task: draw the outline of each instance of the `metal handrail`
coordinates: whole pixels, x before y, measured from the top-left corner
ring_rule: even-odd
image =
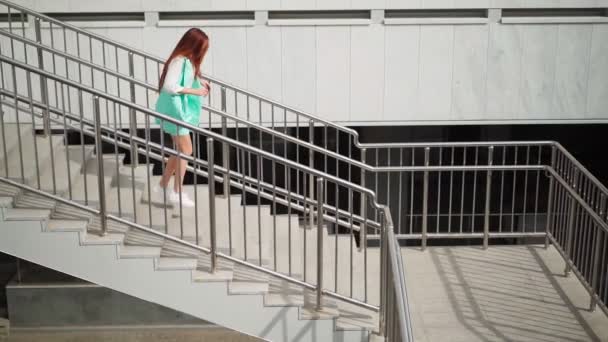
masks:
[[[129,109],[133,109],[143,114],[182,126],[219,142],[226,143],[240,150],[245,151],[260,158],[264,158],[301,172],[349,189],[370,198],[369,204],[376,209],[381,207],[374,198],[374,194],[371,190],[324,173],[314,169],[255,148],[199,127],[187,124],[141,106],[135,105],[123,99],[92,89],[83,86],[75,82],[62,79],[57,76],[20,62],[14,61],[4,56],[0,56],[0,62],[13,66],[13,71],[17,67],[29,73],[41,75],[62,84],[93,95],[98,107],[100,99],[106,99]],[[115,132],[115,139],[101,136],[101,132],[112,133],[111,129],[100,127],[99,112],[93,122],[80,118],[69,117],[70,120],[75,119],[80,122],[81,127],[74,125],[67,125],[66,128],[71,128],[86,134],[96,136],[96,141],[103,140],[114,140],[119,145],[128,146],[128,144],[119,142],[117,138],[121,137],[128,141],[137,139],[127,134]],[[332,211],[335,217],[350,214],[351,219],[355,216],[351,213],[345,213],[322,202],[322,197],[315,201],[312,197],[298,197],[293,193],[290,200],[303,200],[304,206],[291,206],[306,211],[305,205],[317,205],[317,211],[321,213],[323,218],[318,221],[320,222],[326,219],[333,221]],[[209,164],[209,174],[218,173],[228,173],[232,176],[242,181],[240,188],[247,190],[245,183],[249,183],[251,187],[256,187],[259,194],[261,183],[259,179],[256,180],[226,169],[216,168]],[[350,303],[374,310],[379,310],[375,306],[355,299],[346,297],[323,288],[309,284],[308,288],[312,287],[321,293],[330,293],[332,297],[345,300]],[[2,89],[2,95],[14,98],[16,105],[20,100],[32,106],[34,102],[33,98],[22,99],[18,97],[16,88],[14,93]],[[94,133],[86,130],[81,126],[85,123],[90,126],[94,126],[98,131]],[[107,214],[102,216],[121,222],[129,222]],[[282,275],[282,279],[291,279],[293,283],[301,284],[297,279]],[[48,106],[39,105],[52,114],[53,109]],[[187,157],[191,161],[197,164],[198,160]],[[217,251],[212,251],[212,255],[219,255]],[[370,220],[363,218],[366,222],[370,223]],[[275,274],[269,269],[267,273]],[[245,261],[240,264],[249,265]],[[64,114],[64,120],[69,118]],[[132,227],[140,228],[136,224]],[[189,247],[192,244],[183,244]],[[52,194],[46,197],[54,197]],[[238,182],[233,185],[239,186]],[[60,123],[60,119],[55,121]]]
[[[212,77],[204,76],[209,80],[234,91],[247,96],[270,104],[274,107],[286,110],[311,121],[313,125],[322,125],[333,128],[340,132],[346,133],[352,137],[354,146],[360,149],[363,154],[366,149],[380,148],[384,149],[403,148],[438,147],[472,147],[495,146],[523,146],[527,145],[546,146],[553,146],[565,156],[574,165],[578,168],[581,172],[604,196],[608,196],[608,190],[569,153],[559,144],[553,141],[499,142],[412,143],[360,143],[357,131],[334,123],[314,115],[284,105],[255,93],[250,92]],[[132,55],[136,55],[156,63],[161,66],[164,60],[140,50],[131,48],[126,45],[99,35],[84,30],[77,27],[4,0],[0,0],[0,4],[6,5],[9,9],[13,8],[36,18],[36,22],[42,19],[58,27],[68,29],[118,49],[122,49]],[[252,125],[250,120],[236,120],[257,130],[297,144],[308,149],[360,168],[362,172],[366,171],[373,172],[382,172],[383,170],[370,169],[354,159],[350,154],[346,157],[329,150],[315,148],[313,143],[302,144],[302,140],[297,138],[287,140],[288,134],[274,134],[274,130],[263,129],[262,125]],[[147,82],[142,82],[133,77],[127,81],[133,84],[143,85]],[[213,111],[213,113],[227,118],[225,111]],[[113,75],[120,74],[119,72],[108,73]],[[39,44],[38,47],[42,49],[43,44]],[[129,62],[132,63],[132,57]],[[551,165],[556,169],[555,165]]]
[[[73,81],[64,79],[60,77],[27,64],[13,60],[7,57],[0,55],[0,61],[26,70],[32,73],[41,75],[53,80],[87,92],[101,98],[107,99],[144,114],[181,126],[190,130],[213,138],[218,141],[224,142],[243,150],[257,154],[271,160],[279,161],[295,169],[336,182],[340,185],[356,190],[367,195],[372,198],[375,196],[374,192],[366,188],[331,175],[326,174],[317,170],[290,160],[282,158],[268,152],[231,139],[215,132],[192,125],[181,121],[139,105],[131,103],[123,99],[103,92],[95,89],[85,87]],[[376,209],[381,209],[381,204],[374,201],[372,203]]]

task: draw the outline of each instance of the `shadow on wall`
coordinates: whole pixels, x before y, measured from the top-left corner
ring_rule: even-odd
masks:
[[[482,341],[542,341],[546,342],[563,341],[601,341],[581,316],[578,310],[565,294],[555,279],[558,275],[552,274],[540,257],[537,249],[543,247],[523,246],[517,249],[496,247],[485,251],[480,248],[433,248],[429,250],[449,298],[452,310],[460,323],[468,329],[468,333],[475,336]]]

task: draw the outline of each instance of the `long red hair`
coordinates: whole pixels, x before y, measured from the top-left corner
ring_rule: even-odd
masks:
[[[191,28],[184,34],[165,63],[159,82],[159,92],[163,85],[169,65],[174,58],[181,56],[188,58],[195,69],[195,75],[198,75],[204,58],[209,47],[209,38],[203,31],[197,28]]]

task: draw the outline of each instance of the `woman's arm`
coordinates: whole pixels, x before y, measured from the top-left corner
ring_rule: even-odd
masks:
[[[202,96],[207,96],[208,90],[204,88],[199,89],[187,88],[183,87],[179,85],[182,71],[183,67],[183,63],[185,63],[185,57],[177,57],[173,59],[169,65],[162,88],[166,92],[173,95],[184,94],[188,94]]]

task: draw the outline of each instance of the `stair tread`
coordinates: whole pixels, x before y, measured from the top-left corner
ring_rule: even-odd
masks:
[[[7,196],[0,196],[0,208],[9,208],[13,206],[13,197]]]
[[[374,329],[378,327],[378,325],[375,321],[371,316],[359,317],[344,317],[341,310],[340,315],[336,320],[336,330],[356,330],[354,331],[362,330],[370,330]]]
[[[65,146],[57,149],[54,153],[54,169],[50,163],[46,167],[42,172],[40,178],[40,189],[51,192],[54,190],[53,183],[53,172],[55,175],[55,190],[57,194],[63,194],[69,191],[69,183],[74,184],[75,180],[79,177],[87,162],[91,157],[94,151],[94,146],[83,145],[85,146]],[[36,180],[30,183],[37,185]]]
[[[0,175],[11,178],[20,180],[25,178],[26,183],[30,184],[36,177],[37,172],[44,170],[47,162],[50,158],[50,145],[55,151],[63,142],[63,136],[53,135],[46,137],[37,135],[35,139],[31,136],[25,136],[21,143],[21,148],[17,147],[12,150],[8,157],[9,174],[5,175],[5,168],[0,168]],[[23,161],[23,176],[21,172],[21,161]],[[38,148],[38,158],[36,158],[35,149]],[[20,158],[20,152],[25,158]]]
[[[120,258],[144,258],[159,257],[161,252],[161,247],[138,246],[134,246],[124,245],[120,247]]]
[[[233,276],[233,270],[219,269],[213,273],[199,269],[193,271],[193,281],[198,282],[224,282],[232,280]]]
[[[264,294],[268,292],[268,283],[258,282],[239,282],[231,281],[229,284],[229,294]]]
[[[4,151],[6,150],[8,156],[13,149],[17,147],[19,139],[19,137],[31,136],[32,128],[32,124],[16,124],[4,123],[4,128],[0,133],[5,137],[0,139],[0,161],[4,161]]]
[[[109,233],[103,236],[96,234],[91,233],[87,233],[83,242],[84,244],[91,245],[120,244],[123,242],[124,236],[123,234],[117,234]]]
[[[0,195],[6,196],[13,197],[17,196],[21,191],[19,188],[10,184],[2,182],[0,182]]]
[[[6,208],[4,218],[6,220],[40,220],[47,219],[50,215],[51,211],[47,209],[35,209],[13,208]]]
[[[319,320],[334,319],[340,316],[340,312],[337,308],[324,305],[320,311],[315,308],[314,304],[309,304],[311,305],[306,305],[300,308],[300,319],[305,320]]]
[[[32,192],[24,191],[19,195],[15,201],[15,207],[19,208],[40,209],[54,209],[56,205],[56,201],[52,199]]]
[[[195,270],[197,263],[197,259],[183,258],[161,257],[157,259],[157,269],[162,270]]]
[[[89,222],[85,220],[72,220],[54,219],[50,219],[47,225],[47,230],[52,231],[86,231]]]

